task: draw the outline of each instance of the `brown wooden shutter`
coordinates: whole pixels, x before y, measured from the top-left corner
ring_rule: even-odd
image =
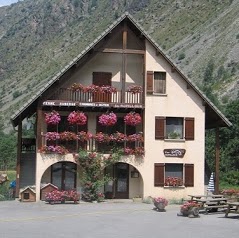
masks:
[[[194,118],[185,118],[185,139],[188,140],[194,140]]]
[[[167,118],[163,117],[155,117],[155,139],[163,139],[165,138],[164,134],[165,120]]]
[[[153,78],[154,72],[152,71],[147,71],[147,93],[153,93]]]
[[[154,186],[164,186],[164,164],[162,163],[155,163],[154,166]]]
[[[183,184],[187,187],[193,187],[194,185],[194,164],[185,164],[185,184]]]

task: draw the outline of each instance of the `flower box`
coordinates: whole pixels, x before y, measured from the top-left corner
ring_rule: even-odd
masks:
[[[45,197],[45,201],[52,205],[56,203],[65,203],[67,201],[73,201],[74,203],[78,203],[80,196],[81,195],[74,190],[65,191],[53,190],[52,192],[46,193]]]

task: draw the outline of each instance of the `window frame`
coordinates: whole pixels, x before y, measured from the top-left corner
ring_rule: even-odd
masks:
[[[182,165],[182,185],[176,186],[177,188],[180,187],[184,188],[185,187],[194,187],[194,169],[195,165],[194,164],[186,163],[154,163],[154,187],[175,187],[173,186],[169,186],[165,185],[166,175],[166,166],[170,164],[171,165],[177,164],[178,165]]]
[[[186,140],[195,140],[195,118],[191,117],[169,117],[155,116],[155,140],[174,140],[172,141],[179,140],[181,141]],[[182,122],[183,126],[182,130],[182,134],[181,138],[170,138],[172,139],[167,138],[167,129],[166,131],[167,125],[167,118],[182,118]]]

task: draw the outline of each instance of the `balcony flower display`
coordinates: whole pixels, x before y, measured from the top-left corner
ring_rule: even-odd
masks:
[[[118,90],[114,87],[109,85],[104,85],[100,87],[101,92],[106,93],[116,93],[117,91]]]
[[[46,140],[49,141],[55,141],[60,139],[60,137],[59,133],[55,132],[47,132],[45,135]]]
[[[111,126],[115,125],[117,121],[117,118],[116,113],[115,115],[112,111],[111,113],[102,114],[99,118],[99,123],[104,126]]]
[[[94,93],[101,92],[101,87],[97,85],[92,84],[92,85],[85,87],[84,90],[86,92]]]
[[[143,86],[134,85],[132,85],[128,87],[127,91],[133,93],[134,94],[138,93],[142,93],[143,92],[142,87]]]
[[[70,124],[85,125],[87,123],[87,119],[86,115],[82,112],[76,111],[74,111],[69,114],[67,119],[69,123]]]
[[[143,135],[142,137],[142,134],[131,134],[133,135],[129,135],[127,138],[127,141],[132,142],[137,142],[135,141],[142,142],[144,141]]]
[[[77,140],[77,135],[75,133],[68,131],[64,131],[66,132],[63,132],[59,134],[60,136],[60,140],[66,141]]]
[[[49,113],[45,113],[45,122],[48,124],[55,125],[59,124],[60,120],[61,122],[61,118],[59,114],[59,113],[54,110],[53,111]]]
[[[110,140],[110,136],[107,134],[101,133],[103,132],[99,132],[95,134],[94,137],[97,142],[101,143],[105,142],[109,142]]]
[[[165,186],[171,186],[175,187],[184,185],[183,184],[183,182],[182,178],[177,177],[173,177],[167,176],[169,177],[165,178]]]
[[[110,137],[112,141],[119,142],[123,142],[127,141],[127,136],[125,134],[118,132],[115,133],[110,136]]]
[[[124,154],[129,155],[133,155],[134,154],[134,150],[128,147],[125,147],[124,150]]]
[[[153,202],[156,208],[157,209],[159,210],[157,211],[165,211],[165,208],[168,204],[168,200],[166,198],[160,197],[155,197],[154,199],[153,197]]]
[[[69,152],[65,147],[61,146],[44,146],[38,151],[41,153],[55,153],[63,155],[69,153]]]
[[[73,90],[74,91],[79,91],[84,90],[84,86],[81,84],[74,83],[69,89]]]
[[[135,126],[138,124],[140,124],[142,119],[141,118],[140,114],[139,113],[131,112],[127,114],[124,117],[124,121],[126,125]]]
[[[81,131],[77,133],[77,139],[81,141],[89,141],[93,136],[91,133],[83,131]]]
[[[135,147],[134,152],[134,154],[140,156],[144,156],[145,152],[144,148],[142,147]]]

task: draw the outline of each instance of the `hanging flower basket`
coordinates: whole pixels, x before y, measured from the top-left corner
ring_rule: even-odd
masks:
[[[138,124],[140,124],[142,120],[140,115],[139,113],[131,112],[129,113],[128,114],[124,116],[124,121],[126,125],[135,126]]]
[[[76,111],[74,111],[69,114],[67,119],[69,123],[70,124],[85,125],[87,123],[87,119],[86,115],[82,112]]]
[[[99,123],[104,126],[111,126],[115,125],[117,121],[117,118],[116,113],[115,115],[112,111],[111,113],[103,114],[99,117]]]
[[[136,85],[132,85],[128,87],[127,91],[133,93],[134,94],[138,93],[142,93],[143,91],[141,86]]]
[[[53,111],[49,113],[45,113],[45,122],[48,124],[55,125],[59,124],[60,120],[61,122],[61,118],[59,114],[59,113],[54,110]]]

